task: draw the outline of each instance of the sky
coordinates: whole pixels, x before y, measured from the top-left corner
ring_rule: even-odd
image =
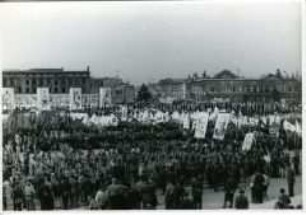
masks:
[[[195,72],[202,73],[205,69],[209,75],[213,75],[224,69],[228,69],[244,77],[259,77],[265,74],[274,73],[278,67],[290,75],[301,71],[301,18],[300,1],[252,1],[239,2],[207,1],[201,2],[79,2],[17,3],[5,3],[0,5],[0,37],[1,65],[3,69],[58,68],[62,67],[66,70],[85,70],[89,64],[92,76],[97,77],[114,76],[118,75],[125,80],[135,84],[153,82],[165,78],[184,78]]]

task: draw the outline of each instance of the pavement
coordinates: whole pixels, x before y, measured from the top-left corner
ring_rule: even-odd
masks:
[[[270,185],[268,191],[268,195],[262,204],[257,204],[251,203],[251,192],[249,187],[249,183],[240,184],[240,188],[241,187],[245,189],[245,193],[249,200],[250,204],[250,209],[274,209],[274,206],[278,198],[280,189],[284,187],[286,191],[288,190],[287,186],[287,182],[286,178],[279,178],[275,179],[271,178],[270,181]],[[213,209],[224,209],[223,207],[224,195],[224,191],[220,190],[216,192],[212,189],[206,187],[203,191],[202,202],[202,209],[208,210]],[[295,196],[291,198],[292,203],[294,206],[302,204],[302,181],[301,176],[297,176],[295,185],[294,189],[295,193]],[[161,210],[165,209],[164,201],[164,197],[159,190],[157,194],[158,198],[158,204],[157,209],[161,209]],[[87,210],[87,206],[83,207],[71,209],[74,210]],[[9,206],[8,210],[13,210],[13,206],[12,201]],[[59,210],[60,203],[56,200],[56,206]],[[36,204],[36,208],[40,208],[39,206],[39,202],[37,199]]]

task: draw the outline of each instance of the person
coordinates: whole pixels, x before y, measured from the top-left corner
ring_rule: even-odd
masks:
[[[40,200],[41,206],[41,210],[53,210],[54,208],[54,195],[52,191],[51,186],[47,178],[45,178],[43,183],[41,185],[39,191]]]
[[[253,203],[263,203],[263,198],[264,184],[265,180],[263,176],[260,172],[257,171],[253,177],[251,185],[252,199]]]
[[[268,175],[267,174],[263,174],[265,180],[264,181],[264,192],[263,190],[264,195],[263,193],[265,199],[268,199],[268,190],[270,183],[270,179]]]
[[[22,208],[22,204],[24,196],[23,195],[23,191],[22,187],[21,182],[16,182],[13,187],[13,198],[14,210],[20,210],[21,212]]]
[[[9,179],[5,179],[3,183],[3,209],[6,210],[7,210],[8,206],[9,202],[10,204],[11,192],[11,187]]]
[[[296,175],[300,175],[300,158],[299,153],[300,152],[296,151],[293,158],[294,170]]]
[[[239,194],[235,199],[235,208],[238,209],[248,209],[249,207],[249,203],[248,199],[245,194],[245,191],[242,189],[240,189]]]
[[[226,181],[224,189],[225,189],[225,193],[224,202],[223,208],[226,208],[227,206],[228,201],[229,203],[229,208],[232,208],[233,206],[234,199],[234,195],[236,188],[237,185],[234,178],[232,177],[234,176],[230,176]]]
[[[68,209],[69,207],[69,199],[71,187],[70,186],[69,179],[67,177],[63,177],[65,178],[62,178],[61,183],[61,192],[62,202],[63,206],[62,204],[63,209]]]
[[[175,187],[174,185],[171,181],[167,183],[165,193],[165,205],[166,209],[173,209],[175,208],[174,201],[174,193]]]
[[[196,209],[201,209],[202,207],[202,197],[203,187],[202,183],[200,179],[195,179],[194,177],[192,184],[192,198],[195,210]]]
[[[88,197],[89,207],[90,210],[95,210],[99,208],[97,205],[97,204],[94,197],[93,196],[90,196]]]
[[[287,180],[288,186],[289,196],[292,197],[294,196],[294,191],[295,177],[295,173],[292,167],[290,165],[287,170]]]
[[[29,181],[27,181],[25,186],[24,189],[25,203],[25,207],[26,205],[27,210],[35,210],[35,194],[36,194],[33,184]]]
[[[290,197],[285,193],[285,189],[283,188],[281,188],[280,191],[280,195],[277,202],[276,203],[275,208],[278,209],[285,209],[290,207],[291,201]]]
[[[104,209],[106,207],[107,199],[107,194],[104,189],[100,188],[97,192],[95,197],[95,201],[97,205],[98,208],[100,209]]]

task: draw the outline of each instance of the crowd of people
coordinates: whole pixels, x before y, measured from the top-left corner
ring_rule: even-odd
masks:
[[[268,127],[256,126],[251,127],[245,126],[238,129],[235,124],[229,124],[223,141],[213,139],[214,121],[209,121],[205,139],[196,139],[193,135],[193,131],[184,129],[176,123],[171,121],[154,125],[147,125],[137,122],[119,122],[118,126],[113,126],[101,128],[78,126],[78,121],[58,121],[48,129],[45,125],[46,121],[36,125],[35,130],[19,129],[4,134],[3,161],[3,193],[4,209],[27,210],[44,210],[82,208],[95,209],[154,209],[162,205],[167,209],[202,209],[202,196],[206,189],[212,189],[216,192],[224,191],[223,207],[249,208],[249,201],[256,203],[262,203],[268,191],[270,177],[288,177],[288,191],[290,196],[294,195],[294,182],[295,176],[300,174],[300,159],[301,139],[294,140],[279,127],[279,136],[270,135]],[[242,144],[246,133],[251,131],[256,133],[256,141],[248,151],[242,150]],[[244,194],[249,184],[252,193],[251,200]],[[279,208],[284,207],[281,203],[285,201],[283,196]],[[295,152],[293,156],[289,154],[289,150]]]

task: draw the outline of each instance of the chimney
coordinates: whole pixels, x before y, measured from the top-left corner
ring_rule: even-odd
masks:
[[[87,72],[91,71],[90,70],[90,66],[88,64],[87,66]]]

